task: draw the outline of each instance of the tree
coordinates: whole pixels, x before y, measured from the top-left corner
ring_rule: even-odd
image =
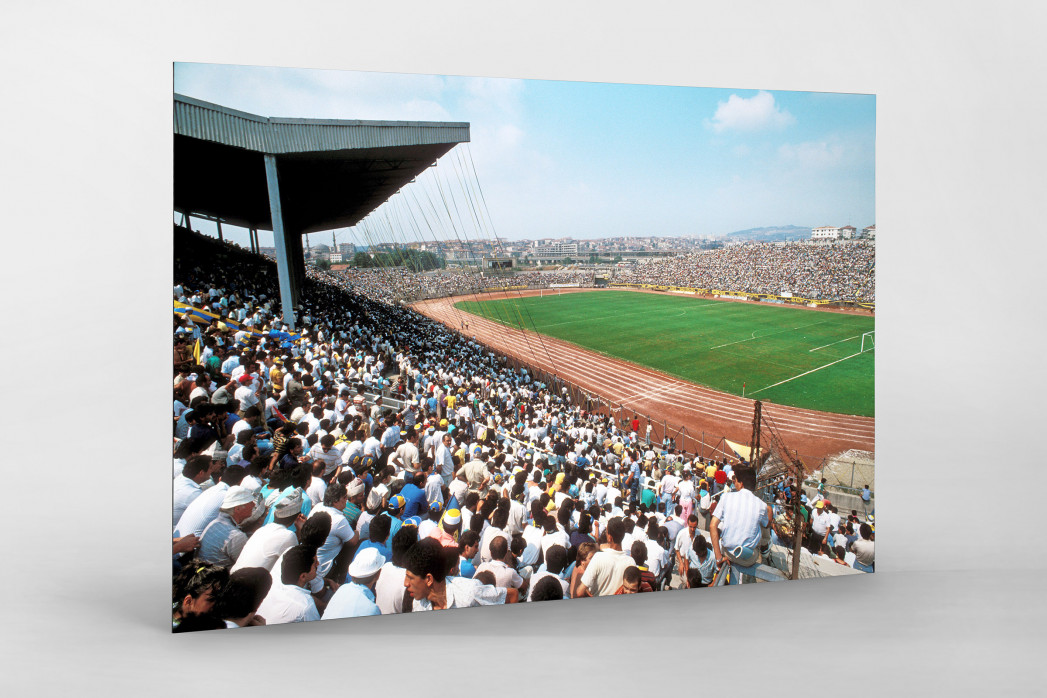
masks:
[[[575,264],[575,260],[569,257],[567,257],[562,260],[562,264],[565,265],[570,265]]]
[[[613,258],[612,262],[616,264],[620,263],[622,262],[622,258],[620,254],[618,254]]]
[[[365,252],[359,251],[353,256],[352,261],[353,266],[359,268],[367,268],[373,266],[371,257]]]

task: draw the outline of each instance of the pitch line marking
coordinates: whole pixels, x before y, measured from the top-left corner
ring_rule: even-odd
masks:
[[[862,335],[856,335],[842,340],[811,349],[808,351],[811,352],[816,351],[839,343],[859,338]]]
[[[708,348],[711,350],[716,349],[735,344],[751,341],[757,339],[764,338],[778,334],[792,331],[806,327],[822,324],[827,321],[821,321],[812,323],[791,328],[777,332],[773,332],[766,335],[762,335],[758,337],[754,336],[750,338],[727,343]],[[753,333],[755,336],[755,331]]]
[[[841,362],[859,355],[863,352],[859,352],[816,368],[797,375],[769,386],[753,391],[747,394],[752,395],[777,386],[783,384]]]
[[[779,417],[779,421],[782,425],[795,423],[796,427],[782,430],[803,436],[810,436],[814,435],[813,429],[817,428],[819,434],[824,435],[824,431],[827,427],[831,433],[840,437],[849,436],[861,439],[868,439],[871,445],[872,434],[866,434],[867,428],[864,424],[865,418],[849,418],[845,415],[835,415],[847,422],[848,426],[834,422],[828,424],[816,419],[812,421],[810,415],[805,415],[802,409],[777,406],[784,411]],[[688,403],[692,400],[698,400],[701,405],[705,390],[696,385],[688,384],[684,386],[678,386],[679,390],[693,391],[688,397]],[[733,422],[741,423],[746,420],[715,410],[711,412],[699,408],[694,412],[704,415],[727,419]],[[681,404],[669,399],[665,403],[672,406],[694,409],[694,404]],[[863,420],[856,424],[850,425],[853,419]],[[616,367],[615,371],[621,371],[620,367]]]

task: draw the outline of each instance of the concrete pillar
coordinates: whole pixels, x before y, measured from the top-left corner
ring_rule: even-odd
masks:
[[[293,302],[296,306],[300,302],[302,291],[306,282],[303,240],[303,236],[296,234],[288,234],[286,242],[289,252],[290,271],[293,279],[292,287],[293,297]]]
[[[216,222],[218,236],[219,240],[224,242],[224,239],[220,220],[216,218],[215,222]]]
[[[276,159],[275,155],[265,153],[264,158],[276,254],[283,320],[291,330],[295,329],[295,292],[291,256],[292,252],[288,248],[288,235],[284,225]]]

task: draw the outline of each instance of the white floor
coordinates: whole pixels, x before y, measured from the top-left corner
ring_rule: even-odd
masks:
[[[5,604],[5,683],[11,695],[51,695],[72,689],[81,695],[147,692],[153,696],[184,695],[186,683],[228,687],[247,674],[269,694],[331,678],[333,667],[343,667],[351,687],[379,690],[439,685],[503,686],[498,694],[524,686],[557,685],[595,695],[626,691],[626,686],[741,687],[744,695],[771,688],[778,695],[811,694],[817,685],[843,695],[949,695],[982,689],[989,695],[1032,695],[1041,690],[1047,609],[1043,600],[1043,570],[1014,571],[993,581],[985,573],[880,573],[852,577],[539,604],[171,636],[155,575],[127,576],[123,585],[93,588],[89,577],[79,594],[29,592],[35,601]],[[279,671],[268,670],[266,657],[299,657]]]

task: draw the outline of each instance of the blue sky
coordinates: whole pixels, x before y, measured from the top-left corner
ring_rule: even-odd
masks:
[[[616,235],[720,235],[747,228],[784,225],[853,225],[860,228],[874,223],[875,96],[866,95],[635,85],[291,69],[203,64],[175,64],[174,85],[178,93],[265,116],[313,118],[462,121],[471,123],[470,153],[495,232],[504,240],[544,237],[594,238]],[[338,242],[361,239],[349,231],[339,231]],[[451,177],[448,165],[440,164],[434,176]],[[247,236],[233,229],[228,236],[245,244]],[[330,232],[310,237],[317,242],[330,242]],[[271,244],[271,233],[260,231],[262,245]]]

